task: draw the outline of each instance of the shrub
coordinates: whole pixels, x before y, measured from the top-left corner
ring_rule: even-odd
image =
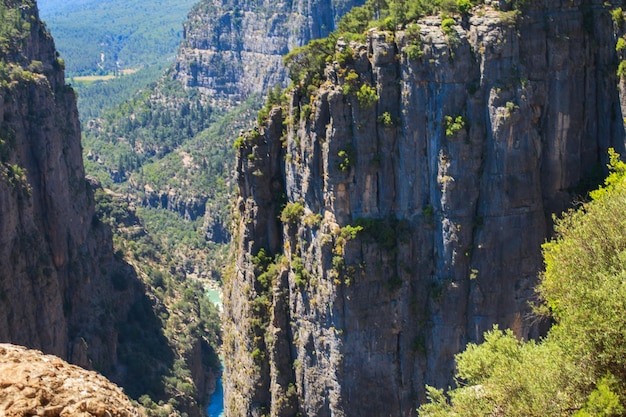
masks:
[[[459,13],[464,14],[462,15],[467,15],[473,6],[473,5],[470,0],[457,0],[456,3]]]
[[[619,52],[626,48],[626,40],[622,37],[621,37],[617,40],[616,47],[616,51]]]
[[[240,136],[236,138],[233,144],[233,147],[237,150],[241,148],[244,145],[245,141],[244,137],[242,136]]]
[[[344,79],[344,84],[342,87],[342,93],[347,96],[348,95],[352,93],[354,88],[357,84],[359,79],[359,75],[354,70],[350,70]]]
[[[624,20],[623,11],[621,7],[614,9],[611,12],[612,18],[615,24],[619,27],[621,27],[624,22]]]
[[[453,18],[447,17],[442,17],[441,28],[444,34],[448,36],[452,35],[454,31],[454,30],[453,26],[457,23],[456,22]]]
[[[338,155],[340,159],[339,164],[339,169],[344,172],[349,170],[353,164],[354,156],[354,148],[350,145],[344,149],[339,151]]]
[[[280,220],[284,223],[296,223],[304,214],[304,207],[301,203],[297,202],[288,202],[281,213]]]
[[[617,74],[619,77],[623,77],[626,76],[626,60],[622,60],[619,65],[617,70]]]
[[[385,112],[377,119],[378,123],[382,124],[385,128],[390,128],[394,126],[394,122],[390,113],[389,112]]]
[[[444,116],[444,124],[446,135],[447,137],[453,136],[466,126],[465,118],[459,115],[454,118],[451,116]]]
[[[376,89],[364,83],[356,93],[359,104],[364,108],[369,108],[373,106],[377,102],[379,98],[376,92]]]

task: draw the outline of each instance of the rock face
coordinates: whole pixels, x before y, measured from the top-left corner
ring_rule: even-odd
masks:
[[[175,78],[180,80],[188,87],[197,87],[216,100],[235,102],[243,99],[254,93],[266,94],[267,89],[276,85],[286,85],[287,73],[282,63],[282,58],[291,48],[302,45],[310,40],[326,36],[334,29],[340,17],[353,7],[365,3],[361,0],[338,1],[334,0],[297,1],[293,2],[265,0],[261,2],[245,0],[229,0],[223,2],[203,1],[194,8],[184,26],[184,40],[177,56]]]
[[[530,315],[533,288],[542,265],[540,246],[551,233],[551,215],[565,209],[575,195],[573,191],[604,160],[609,145],[624,153],[624,132],[615,49],[616,36],[608,7],[599,1],[554,1],[533,2],[520,16],[484,5],[443,33],[440,18],[422,18],[417,37],[408,30],[392,34],[370,30],[366,45],[351,44],[352,59],[326,67],[325,81],[313,96],[294,91],[288,112],[275,108],[264,127],[245,136],[238,158],[237,249],[236,268],[225,289],[225,390],[227,415],[318,416],[413,416],[424,397],[424,384],[444,387],[452,383],[453,355],[496,324],[512,328],[519,337],[536,337],[540,331]],[[411,45],[417,45],[422,53],[409,56]],[[375,93],[378,99],[368,104],[367,93]],[[348,45],[339,41],[337,51],[342,54]]]
[[[126,385],[132,381],[142,394],[142,385],[154,376],[145,374],[143,380],[131,381],[132,373],[128,368],[138,365],[138,352],[146,350],[141,346],[144,334],[152,335],[164,345],[152,351],[161,355],[158,361],[173,360],[143,287],[132,268],[114,256],[111,233],[95,216],[92,185],[85,178],[81,152],[80,133],[75,94],[65,83],[62,61],[58,59],[52,39],[39,19],[35,1],[8,2],[2,6],[3,24],[13,29],[10,40],[0,46],[0,341],[23,345],[53,354],[86,368],[96,368],[117,382]]]
[[[0,344],[0,414],[7,417],[16,417],[36,415],[55,417],[67,417],[71,416],[92,417],[108,416],[113,417],[139,417],[145,415],[133,405],[120,388],[95,372],[85,370],[77,366],[71,365],[57,357],[10,344]]]

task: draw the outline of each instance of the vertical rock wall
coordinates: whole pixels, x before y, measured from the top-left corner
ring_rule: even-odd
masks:
[[[122,385],[133,382],[137,388],[154,376],[144,374],[145,381],[129,381],[129,357],[141,337],[140,332],[129,335],[120,329],[135,326],[138,315],[142,317],[141,331],[159,333],[160,322],[154,316],[143,288],[131,267],[114,256],[110,229],[99,222],[95,215],[92,186],[85,178],[80,141],[80,130],[74,90],[65,84],[62,60],[58,59],[52,38],[39,19],[35,1],[5,1],[2,10],[5,28],[14,25],[15,29],[0,47],[0,341],[23,345],[56,355],[89,369],[96,369]],[[151,351],[159,354],[170,349],[165,345]]]
[[[353,7],[362,4],[362,0],[337,1],[333,0],[292,1],[239,1],[231,0],[226,2],[204,1],[196,5],[184,27],[184,40],[176,60],[176,77],[188,87],[196,87],[207,93],[215,100],[229,100],[233,102],[244,99],[254,93],[266,94],[269,88],[279,85],[286,85],[288,75],[282,63],[282,56],[294,47],[303,45],[310,40],[326,36],[333,31],[341,16]]]
[[[349,46],[354,50],[352,63],[327,67],[326,80],[312,97],[293,92],[288,116],[273,110],[264,129],[245,135],[237,164],[239,189],[236,268],[225,291],[226,406],[228,415],[381,416],[414,416],[426,384],[442,386],[452,383],[453,355],[495,324],[512,328],[519,337],[537,337],[539,328],[529,315],[534,285],[542,265],[540,245],[551,234],[550,216],[566,208],[575,196],[574,189],[605,161],[608,146],[624,151],[624,130],[616,72],[615,35],[608,7],[597,1],[535,1],[519,16],[484,6],[443,33],[439,17],[419,21],[421,57],[409,59],[406,48],[416,41],[404,31],[394,33],[370,31],[366,45],[338,43],[338,52]],[[375,90],[378,100],[370,106],[355,93],[364,85]]]

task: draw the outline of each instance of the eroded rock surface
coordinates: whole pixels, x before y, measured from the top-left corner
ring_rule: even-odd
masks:
[[[326,36],[334,30],[339,19],[354,6],[362,4],[362,0],[337,1],[333,0],[298,1],[292,2],[265,0],[261,2],[230,0],[223,2],[206,1],[198,4],[184,26],[184,39],[177,57],[175,78],[180,80],[188,87],[196,87],[217,101],[232,104],[255,93],[265,94],[270,87],[287,84],[287,72],[282,63],[282,58],[291,48],[302,45],[310,40]]]
[[[577,195],[575,190],[596,167],[603,166],[610,145],[623,154],[624,134],[615,49],[616,33],[608,6],[599,1],[535,1],[519,16],[483,5],[444,34],[439,16],[420,19],[417,39],[407,31],[388,32],[370,31],[366,45],[337,43],[339,54],[349,45],[354,53],[344,66],[336,62],[326,68],[325,81],[315,94],[293,92],[289,109],[274,109],[263,128],[245,135],[237,163],[239,189],[236,269],[225,289],[226,415],[319,416],[413,416],[424,397],[424,384],[445,387],[453,383],[453,355],[495,325],[512,329],[521,338],[537,337],[541,332],[529,306],[542,264],[540,246],[550,234],[552,214],[567,208]],[[379,98],[370,104],[356,93],[363,89]],[[408,57],[407,46],[418,45],[422,54]]]
[[[43,354],[39,351],[27,349],[23,347],[7,344],[0,344],[0,415],[8,417],[44,416],[49,417],[141,417],[145,414],[132,404],[120,388],[95,372],[86,370],[66,362],[55,356]]]

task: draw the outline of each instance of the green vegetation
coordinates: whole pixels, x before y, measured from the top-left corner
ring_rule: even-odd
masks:
[[[625,77],[626,75],[626,60],[622,60],[622,62],[621,60],[618,66],[617,73],[617,75],[620,77]]]
[[[86,156],[90,153],[100,156],[100,168],[107,173],[113,171],[124,173],[138,169],[152,158],[162,158],[187,141],[191,139],[214,122],[213,111],[202,99],[199,93],[193,90],[185,91],[179,81],[175,81],[166,75],[152,91],[146,90],[104,114],[102,120],[97,120],[95,125],[88,125],[84,132],[84,145]]]
[[[280,220],[284,223],[288,223],[293,224],[297,223],[304,214],[305,209],[303,205],[299,202],[288,202],[285,206],[280,215]]]
[[[41,17],[48,23],[58,49],[66,62],[69,76],[117,74],[118,69],[135,69],[149,67],[156,64],[161,65],[163,61],[174,56],[181,38],[183,21],[197,0],[162,0],[152,1],[140,0],[136,1],[112,0],[107,1],[97,0],[86,2],[46,0],[39,3]]]
[[[284,102],[286,102],[286,98],[280,85],[276,85],[273,89],[268,90],[266,102],[262,109],[258,112],[257,119],[257,124],[261,126],[265,124],[267,118],[272,108],[276,106],[280,106]]]
[[[99,178],[104,186],[144,204],[151,199],[153,209],[138,208],[137,215],[156,240],[160,242],[171,255],[173,264],[182,268],[191,261],[196,270],[218,279],[226,259],[228,234],[226,226],[229,222],[231,166],[235,151],[231,143],[223,138],[234,138],[240,130],[249,127],[259,106],[260,99],[255,96],[228,114],[210,119],[202,117],[215,115],[195,92],[185,93],[177,82],[162,80],[155,88],[156,93],[145,92],[105,114],[104,119],[86,128],[84,144],[85,165],[88,173]],[[186,218],[184,208],[176,213],[165,209],[161,196],[165,196],[174,209],[179,202],[193,205]],[[202,215],[205,209],[209,211],[215,225],[207,224]],[[176,190],[176,194],[170,194],[170,190]]]
[[[370,240],[376,242],[381,248],[390,253],[395,253],[400,242],[407,237],[408,229],[408,221],[403,219],[398,219],[390,217],[385,219],[373,218],[357,218],[356,225],[362,228],[365,237]]]
[[[355,151],[354,147],[350,144],[343,149],[338,152],[338,157],[340,158],[338,163],[338,167],[340,171],[345,172],[349,171],[354,164],[355,160]]]
[[[420,32],[421,30],[420,25],[413,23],[407,25],[405,32],[405,35],[408,42],[406,46],[402,50],[407,56],[411,60],[416,60],[420,59],[423,55],[422,45]]]
[[[613,21],[616,26],[620,27],[623,25],[624,21],[624,16],[623,11],[621,7],[611,10],[611,14]]]
[[[357,98],[360,105],[364,108],[371,108],[377,103],[379,98],[374,87],[372,87],[366,84],[362,84],[360,88],[357,92]]]
[[[463,15],[467,15],[473,6],[473,5],[470,0],[456,0],[456,3],[458,11]]]
[[[35,6],[35,1],[23,1],[19,2],[9,1],[2,1],[0,4],[0,58],[9,53],[14,52],[20,49],[22,42],[28,35],[31,29],[30,19],[34,17],[33,11]]]
[[[442,17],[441,26],[442,31],[445,35],[449,36],[453,35],[454,31],[453,27],[456,23],[456,21],[452,18],[445,16],[447,17]]]
[[[111,225],[114,231],[114,248],[118,257],[122,257],[131,264],[145,284],[145,290],[151,296],[145,301],[134,306],[127,322],[121,325],[119,337],[121,341],[140,340],[132,345],[123,344],[118,353],[122,362],[128,364],[128,373],[134,384],[126,386],[127,392],[146,406],[151,416],[169,415],[186,404],[203,401],[202,393],[198,392],[191,376],[191,362],[194,358],[194,349],[201,346],[204,366],[219,369],[218,347],[221,342],[219,316],[216,308],[207,297],[200,281],[185,279],[186,269],[175,264],[170,250],[163,246],[151,231],[152,226],[142,222],[126,201],[113,193],[97,190],[95,194],[97,220]],[[114,288],[118,290],[124,290],[131,282],[126,271],[112,271],[111,278]],[[167,228],[166,233],[178,233],[177,237],[185,237],[187,232]],[[163,334],[157,334],[147,329],[162,328]],[[152,317],[156,317],[160,323],[146,323]]]
[[[0,181],[5,182],[11,189],[20,193],[20,195],[30,197],[32,190],[27,178],[25,169],[16,164],[2,162],[0,165]]]
[[[147,88],[161,77],[165,69],[164,64],[157,64],[140,69],[135,72],[106,79],[98,80],[91,82],[86,82],[76,81],[80,79],[72,77],[69,80],[78,95],[78,109],[81,120],[84,124],[93,119],[101,116],[107,111],[131,99],[136,92],[142,89]]]
[[[377,0],[367,0],[363,6],[355,7],[342,18],[338,24],[337,31],[330,34],[327,38],[315,40],[304,46],[294,49],[284,57],[284,62],[290,73],[290,77],[295,85],[316,88],[322,83],[325,64],[336,60],[342,67],[349,61],[347,51],[339,57],[336,53],[335,48],[336,41],[340,37],[347,41],[354,40],[363,42],[368,29],[374,27],[393,32],[404,27],[410,28],[410,42],[404,51],[410,59],[418,59],[422,55],[419,38],[419,26],[413,24],[418,18],[439,13],[456,13],[467,14],[473,6],[469,0],[410,0],[406,1],[394,0],[381,1]],[[456,23],[453,18],[443,18],[442,27],[447,34],[453,32],[451,26]]]
[[[444,116],[444,124],[445,132],[446,136],[450,137],[456,135],[460,131],[466,127],[466,121],[464,117],[460,115],[455,117],[449,116]]]
[[[543,246],[545,269],[537,291],[542,301],[536,308],[539,313],[551,315],[555,323],[545,338],[537,342],[518,340],[510,330],[502,331],[496,328],[485,334],[485,343],[469,344],[464,352],[457,356],[457,378],[459,386],[445,394],[440,390],[428,388],[429,403],[419,408],[419,416],[480,416],[496,414],[510,416],[620,416],[625,414],[626,370],[626,352],[623,348],[626,332],[624,317],[626,313],[625,259],[626,249],[626,221],[622,215],[626,197],[626,165],[611,151],[610,174],[604,186],[590,194],[592,200],[576,210],[571,210],[555,222],[556,238]]]
[[[377,122],[381,124],[386,128],[390,128],[394,126],[394,121],[390,113],[389,112],[385,112],[380,116],[378,117]]]

